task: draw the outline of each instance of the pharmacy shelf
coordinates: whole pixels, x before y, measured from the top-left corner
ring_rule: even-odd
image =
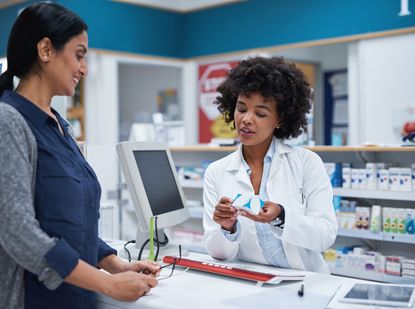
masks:
[[[397,242],[402,243],[415,244],[415,235],[401,234],[387,233],[383,233],[383,240],[386,241]]]
[[[393,191],[369,190],[357,189],[333,188],[333,194],[337,196],[358,198],[379,199],[392,200],[407,201],[415,201],[415,192]]]
[[[189,189],[203,189],[203,181],[201,180],[180,180],[180,185],[181,183],[182,188]]]
[[[379,152],[398,152],[402,153],[409,152],[415,152],[415,147],[389,146],[383,146],[377,145],[379,146],[309,146],[303,147],[311,150],[315,152]],[[201,152],[214,151],[231,152],[236,150],[238,146],[211,146],[207,144],[200,144],[198,145],[187,146],[179,147],[169,147],[170,151],[175,152]]]
[[[339,229],[338,236],[346,237],[359,238],[375,240],[395,242],[402,243],[415,244],[415,235],[402,234],[388,233],[384,232],[374,233],[370,231],[365,230],[351,229]]]
[[[363,279],[368,280],[388,283],[405,284],[415,284],[415,276],[395,276],[382,273],[378,273],[373,271],[368,271],[356,270],[348,268],[347,269],[334,267],[330,267],[330,271],[332,275],[336,275],[355,278]]]
[[[351,229],[339,229],[338,234],[338,236],[349,237],[356,238],[360,238],[376,240],[383,240],[383,233],[374,233],[370,231],[365,230]]]
[[[333,188],[333,194],[337,196],[356,198],[378,199],[389,200],[411,201],[415,201],[415,192],[393,191],[370,190],[358,189]],[[198,189],[203,189],[203,180],[181,180],[180,183],[183,188]]]

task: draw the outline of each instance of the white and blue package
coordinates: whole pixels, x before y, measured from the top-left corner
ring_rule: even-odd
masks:
[[[242,194],[237,194],[233,200],[232,202],[232,206],[236,208],[236,209],[245,210],[255,215],[258,215],[260,211],[263,207],[265,203],[265,202],[260,199],[258,195]]]

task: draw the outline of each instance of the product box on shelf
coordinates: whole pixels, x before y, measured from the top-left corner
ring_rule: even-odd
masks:
[[[355,216],[355,227],[358,229],[365,229],[365,230],[369,229],[370,215],[370,207],[364,207],[358,206],[360,207],[356,207]]]
[[[407,192],[412,191],[412,173],[411,168],[400,168],[399,181],[399,191],[405,191]]]
[[[406,209],[397,209],[398,220],[397,225],[397,233],[402,234],[406,233],[405,232],[405,227],[406,213]]]
[[[389,186],[390,190],[395,191],[400,191],[400,168],[392,167],[390,168],[389,169]]]
[[[413,259],[411,259],[403,258],[401,262],[402,264],[402,275],[411,276],[415,276],[415,260]]]
[[[415,164],[412,164],[411,167],[411,172],[412,178],[411,176],[412,182],[412,191],[414,191],[415,193]]]
[[[389,256],[386,257],[385,266],[385,273],[391,275],[401,276],[401,257]]]
[[[406,215],[405,222],[405,233],[407,234],[411,234],[411,235],[415,234],[415,209],[406,209],[405,211]]]
[[[378,174],[377,181],[378,179],[378,184],[377,186],[379,190],[389,190],[389,170],[387,169],[378,169]]]
[[[366,163],[366,188],[370,190],[374,190],[377,189],[377,164],[375,163]]]
[[[382,227],[382,221],[381,223],[382,218],[381,211],[382,213],[382,209],[381,206],[377,205],[373,205],[371,208],[371,214],[370,227],[370,231],[376,233],[380,232]]]
[[[338,213],[338,217],[339,227],[343,229],[351,229],[355,228],[356,216],[355,210],[356,206],[356,202],[354,201],[342,200],[340,202],[340,212]]]
[[[343,167],[342,170],[342,187],[345,188],[350,188],[351,186],[351,168],[349,167]]]
[[[361,189],[367,189],[367,184],[366,169],[362,168],[363,169],[358,169],[358,188]]]
[[[358,189],[359,187],[359,169],[353,168],[351,170],[351,188],[354,189]]]
[[[387,207],[384,207],[383,210],[383,232],[390,233],[391,231],[391,223],[392,219],[391,212],[391,208]]]

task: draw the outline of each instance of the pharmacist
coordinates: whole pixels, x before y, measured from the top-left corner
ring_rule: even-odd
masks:
[[[237,151],[211,164],[206,171],[204,181],[204,238],[207,251],[212,257],[222,260],[238,259],[286,268],[292,268],[325,273],[329,271],[321,253],[332,245],[336,237],[338,228],[332,202],[332,188],[322,161],[315,153],[305,149],[284,144],[285,139],[299,136],[306,127],[306,115],[311,109],[311,89],[302,72],[293,64],[287,62],[282,58],[272,58],[254,57],[241,62],[235,69],[231,70],[227,78],[218,88],[221,95],[216,102],[226,121],[234,125],[241,144]],[[240,196],[260,200],[263,206],[259,213],[255,215],[243,209],[239,210],[231,204]]]

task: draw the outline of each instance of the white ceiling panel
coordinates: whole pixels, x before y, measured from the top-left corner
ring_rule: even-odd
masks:
[[[181,12],[186,12],[198,10],[216,6],[225,5],[230,3],[241,2],[241,0],[112,0],[117,2],[121,2],[138,5],[148,6],[156,8],[169,10]]]

